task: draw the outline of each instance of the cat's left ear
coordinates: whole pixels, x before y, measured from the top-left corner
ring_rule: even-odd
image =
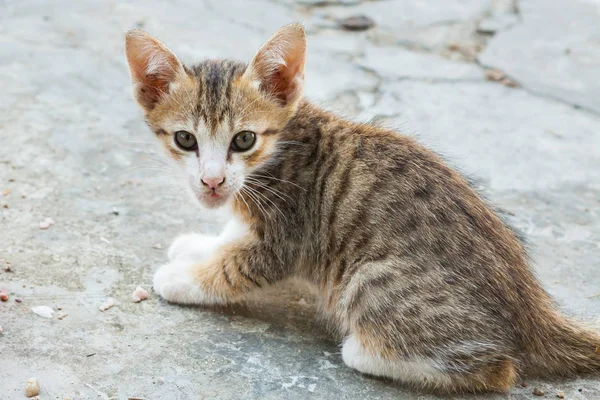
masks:
[[[293,23],[283,27],[277,32],[264,44],[253,58],[244,74],[244,78],[256,85],[262,91],[284,106],[294,105],[302,96],[304,84],[304,69],[306,53],[306,38],[303,26],[297,23]]]
[[[145,32],[140,30],[131,30],[126,33],[126,54],[129,66],[132,82],[134,86],[134,95],[141,106],[146,110],[152,110],[162,97],[168,94],[172,83],[186,74],[182,64],[174,54],[161,42]]]

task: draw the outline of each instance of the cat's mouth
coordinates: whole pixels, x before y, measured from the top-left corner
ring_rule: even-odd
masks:
[[[211,191],[206,191],[201,193],[197,193],[196,197],[200,203],[207,207],[211,208],[215,208],[221,206],[226,201],[228,197],[228,193],[221,191],[217,191],[213,190]]]

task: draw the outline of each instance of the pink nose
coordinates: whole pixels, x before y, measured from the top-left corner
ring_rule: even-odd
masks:
[[[202,178],[202,183],[207,186],[211,189],[217,189],[225,180],[225,178],[221,176],[217,177],[214,177]]]

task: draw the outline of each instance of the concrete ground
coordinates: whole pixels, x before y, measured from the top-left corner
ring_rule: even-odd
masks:
[[[326,107],[358,120],[374,119],[412,135],[443,154],[464,171],[480,178],[492,201],[510,212],[512,223],[527,235],[536,272],[567,313],[590,319],[600,312],[600,31],[600,1],[596,0],[383,0],[379,1],[277,0],[200,0],[142,1],[0,0],[0,263],[0,288],[9,292],[9,300],[0,304],[0,399],[23,399],[26,378],[39,377],[42,399],[253,399],[431,399],[395,384],[362,376],[342,365],[338,346],[315,320],[314,300],[299,288],[279,287],[244,306],[215,310],[169,305],[152,293],[147,301],[136,304],[128,299],[137,285],[150,289],[152,271],[166,260],[165,251],[171,239],[182,231],[217,231],[222,220],[199,212],[157,164],[153,139],[130,95],[129,79],[123,52],[123,32],[139,26],[160,38],[187,62],[210,57],[232,57],[245,60],[280,26],[296,19],[304,22],[308,32],[307,96]],[[535,387],[554,399],[561,390],[567,399],[600,399],[600,380],[587,378],[571,381],[530,381],[511,390],[510,395],[466,396],[473,399],[530,399]],[[340,29],[339,19],[363,13],[377,24],[365,33]],[[30,308],[45,305],[56,310],[51,320],[34,314]],[[119,303],[103,313],[98,308],[110,296]],[[55,221],[47,230],[38,227],[48,216]],[[13,272],[3,271],[8,262]]]

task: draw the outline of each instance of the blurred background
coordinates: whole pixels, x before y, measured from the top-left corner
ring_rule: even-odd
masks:
[[[429,399],[390,383],[363,376],[343,366],[337,345],[315,319],[315,300],[301,288],[282,286],[244,305],[217,310],[172,306],[154,296],[140,303],[131,303],[130,294],[139,284],[150,291],[152,272],[166,260],[165,252],[174,235],[191,231],[217,231],[223,219],[202,213],[185,197],[162,160],[132,96],[122,41],[125,30],[141,27],[164,42],[187,64],[210,57],[247,60],[281,26],[292,21],[304,22],[308,35],[306,96],[321,106],[357,121],[373,121],[414,136],[478,181],[492,202],[508,212],[509,220],[528,237],[534,266],[546,287],[568,313],[588,318],[596,317],[600,309],[600,0],[276,0],[66,1],[0,0],[0,287],[9,297],[0,307],[0,399],[23,399],[26,379],[36,376],[41,383],[41,399],[184,399],[207,398]],[[600,382],[590,379],[567,382],[529,382],[512,390],[510,399],[531,399],[534,386],[553,398],[562,390],[567,398],[600,399]],[[30,309],[39,306],[53,308],[52,318],[44,318]],[[97,308],[110,297],[118,304],[103,312]],[[491,395],[480,398],[499,399],[507,396]]]

